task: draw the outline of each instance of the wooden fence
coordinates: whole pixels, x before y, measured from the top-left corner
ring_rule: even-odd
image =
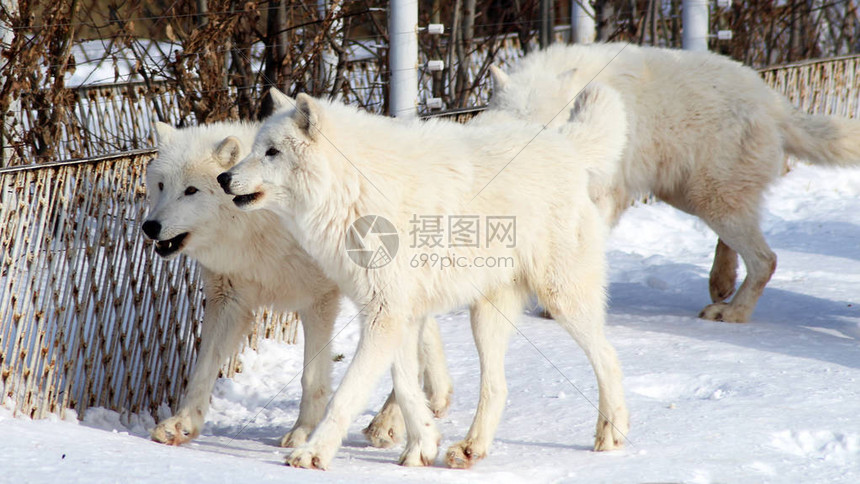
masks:
[[[138,230],[145,213],[143,178],[146,163],[153,155],[153,149],[144,149],[111,156],[39,165],[0,168],[0,399],[0,403],[12,404],[16,411],[36,418],[74,408],[81,418],[89,406],[100,406],[132,413],[154,412],[164,401],[175,409],[196,355],[202,310],[202,296],[197,266],[181,256],[169,263],[158,258]],[[770,68],[761,71],[766,81],[806,111],[860,117],[858,66],[860,55]],[[296,332],[295,315],[262,314],[257,332],[247,342],[253,346],[260,336],[292,341]],[[97,135],[123,150],[144,146],[147,131],[119,131],[134,124],[138,119]],[[141,95],[142,102],[122,108],[131,116],[148,116],[151,101]],[[446,114],[463,122],[480,110],[472,108]],[[236,368],[233,360],[224,369],[227,376]],[[173,109],[168,97],[161,108]]]

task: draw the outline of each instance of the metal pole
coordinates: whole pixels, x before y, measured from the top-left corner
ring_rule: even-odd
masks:
[[[553,31],[553,26],[551,23],[551,18],[552,0],[540,0],[539,9],[540,18],[539,41],[540,48],[544,49],[552,43]]]
[[[596,35],[596,29],[594,9],[588,0],[571,0],[571,43],[584,44],[589,44],[594,42]]]
[[[708,51],[709,7],[707,0],[683,0],[682,7],[682,45],[684,50],[703,51]]]
[[[418,0],[391,0],[389,14],[389,38],[390,42],[389,57],[390,80],[389,89],[389,115],[400,118],[417,118],[418,87],[418,42],[417,38],[418,18]]]
[[[208,0],[196,0],[197,10],[197,23],[198,27],[203,27],[208,24]]]

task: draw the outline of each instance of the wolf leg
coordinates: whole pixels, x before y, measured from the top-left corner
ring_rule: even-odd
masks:
[[[424,390],[431,410],[438,419],[444,416],[450,404],[450,398],[453,388],[445,358],[437,321],[433,317],[427,316],[424,320],[424,326],[421,339],[421,363],[423,367]],[[362,432],[374,447],[383,448],[388,448],[401,441],[406,432],[401,411],[393,390],[380,411]]]
[[[554,315],[556,320],[573,338],[582,349],[592,366],[598,385],[598,415],[594,451],[606,451],[622,447],[629,429],[629,416],[625,401],[622,380],[622,370],[615,350],[605,336],[604,327],[606,310],[605,271],[603,245],[597,236],[598,230],[582,230],[577,252],[572,254],[560,254],[549,261],[542,285],[537,291],[539,299]]]
[[[720,302],[708,305],[701,312],[699,317],[710,320],[742,323],[748,321],[759,299],[776,268],[777,258],[766,242],[759,226],[757,215],[738,215],[731,218],[708,222],[725,244],[737,251],[743,260],[748,274],[730,303]]]
[[[421,351],[420,355],[422,359],[424,391],[426,395],[430,409],[436,418],[441,418],[446,414],[450,404],[453,386],[448,369],[438,324],[434,317],[426,316],[424,322],[420,345]]]
[[[174,445],[185,443],[198,436],[203,426],[205,416],[208,410],[212,390],[220,368],[231,354],[236,351],[241,341],[251,330],[253,319],[251,310],[240,302],[242,298],[237,295],[228,279],[204,270],[203,277],[206,306],[202,328],[200,347],[197,360],[179,410],[174,416],[159,423],[151,433],[151,437],[154,441]]]
[[[307,438],[322,418],[330,394],[331,362],[331,353],[328,347],[332,337],[334,324],[339,308],[339,292],[335,291],[316,299],[310,307],[299,311],[304,333],[304,363],[301,381],[302,393],[299,415],[294,426],[281,440],[280,445],[284,447],[296,447],[306,442]]]
[[[419,342],[425,321],[422,319],[417,321],[411,321],[397,350],[392,371],[392,377],[398,402],[401,407],[407,434],[407,442],[406,447],[400,458],[399,463],[405,466],[432,466],[438,452],[438,446],[441,438],[433,420],[433,414],[429,409],[426,397],[419,384],[420,367]]]
[[[722,239],[718,239],[712,268],[710,273],[709,284],[710,295],[713,302],[721,302],[727,299],[734,293],[737,279],[738,255],[735,251],[725,244]]]
[[[504,367],[504,360],[510,334],[524,306],[525,295],[515,290],[509,288],[499,290],[477,301],[471,308],[471,321],[474,339],[478,350],[480,365],[480,396],[474,419],[465,439],[451,446],[446,452],[446,464],[453,468],[468,468],[485,457],[493,439],[504,409],[507,395],[507,388]]]
[[[287,465],[304,468],[325,469],[338,450],[350,424],[358,412],[365,404],[372,388],[386,369],[391,367],[398,346],[404,338],[408,316],[392,314],[386,306],[377,302],[373,310],[367,312],[362,323],[362,332],[356,353],[338,388],[334,393],[327,407],[323,418],[306,443],[294,450],[286,460]],[[417,375],[413,384],[418,387]],[[410,349],[417,352],[417,346]]]
[[[616,449],[622,447],[629,429],[629,417],[625,402],[622,383],[622,372],[615,350],[606,338],[603,330],[604,314],[602,296],[592,295],[585,296],[591,301],[578,301],[574,304],[561,304],[556,319],[571,335],[583,350],[592,366],[597,379],[599,395],[598,400],[598,417],[594,447],[594,451],[603,451]],[[584,295],[586,291],[576,291],[579,295]]]

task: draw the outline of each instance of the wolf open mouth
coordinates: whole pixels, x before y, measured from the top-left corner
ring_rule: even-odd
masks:
[[[155,250],[158,255],[162,257],[167,257],[181,250],[184,246],[185,239],[187,238],[188,232],[177,235],[176,237],[166,240],[157,241],[155,245]]]
[[[262,196],[262,192],[255,192],[250,194],[242,195],[238,195],[233,198],[234,204],[238,207],[242,207],[250,204],[258,200]]]

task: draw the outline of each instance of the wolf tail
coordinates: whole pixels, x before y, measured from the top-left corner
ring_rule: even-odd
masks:
[[[805,114],[793,108],[783,127],[784,147],[787,153],[805,161],[815,164],[846,167],[851,166],[860,166],[860,121],[841,117]]]
[[[628,124],[627,115],[623,101],[619,92],[605,84],[591,83],[582,90],[576,98],[569,119],[562,129],[563,134],[571,140],[584,159],[592,160],[592,165],[587,168],[594,184],[596,178],[608,184],[614,176],[627,141]]]

